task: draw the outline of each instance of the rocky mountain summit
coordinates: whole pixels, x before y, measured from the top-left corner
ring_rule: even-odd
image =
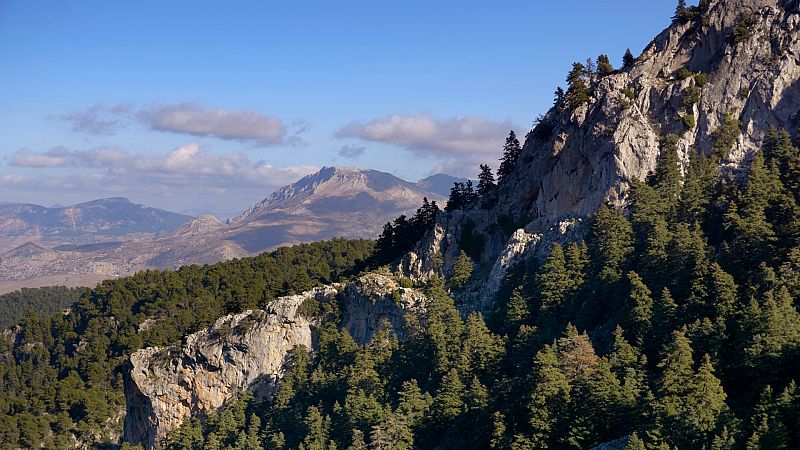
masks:
[[[179,216],[165,233],[132,239],[120,238],[99,244],[82,242],[66,245],[60,240],[50,245],[40,242],[34,235],[22,240],[15,236],[16,245],[4,252],[0,250],[0,293],[20,288],[59,284],[72,285],[92,285],[103,279],[122,276],[146,269],[172,269],[191,264],[205,264],[253,255],[285,245],[329,239],[335,237],[358,238],[372,238],[378,235],[383,224],[402,214],[411,214],[421,205],[424,197],[442,204],[445,197],[387,173],[364,169],[327,167],[278,190],[262,201],[248,208],[241,216],[223,222],[212,216],[187,217]],[[97,203],[101,205],[110,204],[104,211],[121,211],[125,200],[116,199]],[[110,232],[133,229],[133,225],[118,229],[106,224]],[[21,206],[4,206],[20,215]],[[159,222],[159,218],[147,229],[156,229]],[[10,230],[13,222],[10,218],[4,227]],[[151,208],[141,214],[155,214]],[[26,241],[38,246],[34,251]],[[88,211],[95,211],[96,206],[86,207]],[[26,256],[32,250],[35,257]]]
[[[566,232],[604,203],[623,206],[633,179],[643,180],[655,167],[662,137],[675,134],[684,171],[693,154],[710,155],[726,128],[735,132],[722,160],[729,176],[735,176],[759,149],[771,127],[783,128],[795,135],[800,125],[800,19],[798,1],[757,0],[720,0],[711,2],[701,22],[676,23],[660,33],[629,67],[606,74],[594,73],[587,78],[588,99],[571,109],[562,97],[550,111],[543,115],[528,135],[514,171],[483,203],[464,213],[441,216],[437,239],[412,257],[430,261],[439,253],[444,256],[445,273],[451,270],[465,223],[482,239],[481,263],[491,264],[518,242],[533,240],[557,227]],[[514,234],[519,228],[530,237],[523,238]],[[543,240],[546,248],[553,240]]]

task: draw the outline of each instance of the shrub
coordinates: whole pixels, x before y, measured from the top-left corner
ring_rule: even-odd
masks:
[[[691,114],[687,114],[682,117],[683,122],[686,128],[686,129],[690,131],[694,129],[696,125],[696,118],[695,116]]]
[[[757,23],[757,17],[751,10],[746,10],[740,15],[735,24],[732,33],[731,38],[734,44],[738,44],[747,40],[752,36],[752,29]]]
[[[707,74],[701,72],[694,75],[694,80],[697,87],[703,88],[708,83],[709,79]]]
[[[741,88],[737,94],[737,97],[741,100],[745,100],[749,97],[750,93],[750,90],[748,86],[746,86]]]
[[[679,69],[676,74],[678,78],[678,79],[683,80],[690,78],[695,75],[694,72],[691,71],[684,67],[684,68]]]
[[[681,105],[686,108],[691,108],[700,101],[701,97],[701,89],[695,86],[691,86],[686,88],[683,92],[681,101]]]
[[[713,146],[712,147],[713,155],[720,158],[726,158],[729,154],[735,143],[741,134],[741,122],[730,114],[725,114],[723,121],[719,128],[716,132]]]

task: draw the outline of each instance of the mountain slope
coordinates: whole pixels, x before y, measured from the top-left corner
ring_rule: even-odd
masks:
[[[190,217],[136,204],[125,198],[116,197],[97,200],[66,207],[49,208],[30,204],[0,204],[0,236],[7,238],[23,236],[34,236],[43,241],[71,241],[81,243],[92,242],[113,237],[117,238],[135,234],[159,234],[174,230]]]

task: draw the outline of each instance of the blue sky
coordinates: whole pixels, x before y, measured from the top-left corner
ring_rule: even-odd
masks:
[[[511,126],[524,136],[534,118],[551,106],[554,88],[562,83],[573,61],[608,53],[617,65],[627,47],[638,53],[669,21],[676,4],[672,0],[596,2],[473,1],[282,1],[74,1],[0,0],[0,202],[32,202],[42,204],[69,204],[107,196],[127,196],[134,201],[182,212],[230,215],[265,197],[270,191],[326,164],[376,168],[412,181],[440,171],[471,177],[482,160],[495,165],[505,135]]]

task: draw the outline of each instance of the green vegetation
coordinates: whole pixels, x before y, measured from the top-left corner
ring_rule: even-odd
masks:
[[[695,73],[691,71],[684,67],[684,68],[679,69],[676,75],[679,80],[685,80],[691,78],[695,75]]]
[[[293,350],[294,363],[272,401],[256,402],[246,396],[233,401],[203,424],[192,420],[174,434],[173,448],[246,448],[247,444],[276,449],[308,448],[586,448],[629,435],[628,449],[761,448],[791,449],[800,447],[800,393],[794,381],[800,371],[800,314],[795,306],[800,290],[800,216],[797,212],[800,191],[788,189],[786,181],[796,180],[800,154],[787,133],[775,130],[768,137],[763,154],[751,162],[747,181],[717,177],[717,157],[694,156],[684,178],[681,174],[675,136],[664,137],[656,171],[632,189],[630,217],[608,206],[598,210],[586,242],[556,245],[543,263],[518,265],[506,281],[488,323],[477,312],[462,318],[438,279],[425,288],[432,301],[425,317],[407,319],[402,343],[387,329],[362,348],[331,322],[322,326],[319,339],[329,344],[313,355],[303,348]]]
[[[629,47],[629,49],[627,49],[623,57],[623,69],[627,70],[628,69],[632,68],[636,61],[636,59],[634,56]]]
[[[696,125],[696,117],[692,114],[687,114],[682,117],[682,120],[687,130],[688,131],[694,130],[694,129]]]
[[[590,98],[588,83],[588,78],[590,73],[587,67],[580,63],[576,62],[573,66],[567,77],[568,88],[565,97],[565,104],[566,108],[572,110],[589,102]]]
[[[16,324],[27,314],[31,312],[44,316],[50,315],[67,308],[76,302],[89,289],[85,288],[69,288],[60,286],[33,288],[26,288],[6,294],[0,296],[0,330],[4,330]]]
[[[714,143],[712,147],[713,154],[719,158],[726,158],[737,141],[741,134],[741,122],[730,114],[725,114],[721,124],[714,136]]]
[[[469,281],[472,275],[474,268],[474,263],[463,249],[460,253],[459,257],[456,261],[453,269],[453,273],[449,280],[451,286],[455,289],[463,289]]]
[[[731,39],[734,44],[739,44],[749,39],[752,35],[752,29],[758,24],[758,18],[755,13],[750,10],[746,10],[738,17],[731,34]]]
[[[304,291],[313,286],[334,282],[356,270],[359,263],[370,255],[373,245],[372,241],[335,239],[330,241],[284,248],[256,257],[203,266],[188,266],[175,271],[145,271],[130,277],[107,281],[82,295],[66,314],[56,313],[48,316],[32,313],[21,319],[16,336],[0,336],[0,448],[34,448],[42,445],[53,449],[73,448],[75,438],[88,443],[102,443],[121,431],[122,422],[116,419],[124,408],[122,385],[122,365],[135,350],[147,346],[170,346],[186,335],[206,327],[225,314],[265,305],[278,296]]]
[[[610,61],[608,55],[602,54],[598,56],[596,65],[597,67],[597,73],[600,75],[606,75],[611,74],[614,70],[614,68]]]
[[[709,78],[707,74],[701,72],[694,75],[694,77],[695,85],[701,89],[707,85],[709,81]]]
[[[681,106],[684,108],[689,109],[698,103],[701,99],[702,94],[701,89],[695,86],[689,86],[683,90],[681,98]]]
[[[503,155],[501,159],[501,163],[497,171],[498,181],[502,183],[510,174],[513,170],[522,152],[522,149],[519,141],[516,136],[515,132],[511,130],[503,148]]]
[[[374,251],[368,262],[369,266],[375,267],[389,263],[407,252],[412,250],[414,245],[422,238],[427,231],[433,228],[440,210],[435,201],[430,202],[424,197],[422,206],[418,209],[413,217],[409,219],[403,214],[392,223],[385,224],[383,231],[376,242]],[[470,180],[467,185],[457,182],[453,189],[457,191],[457,198],[461,201],[461,195],[468,188],[472,192],[472,184]]]

